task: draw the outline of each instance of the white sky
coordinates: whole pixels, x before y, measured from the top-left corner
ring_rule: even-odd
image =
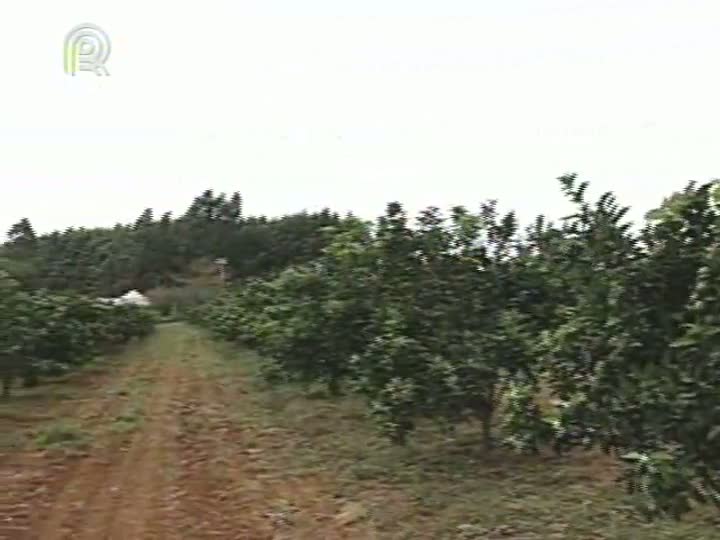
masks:
[[[526,221],[541,212],[558,218],[566,209],[554,178],[572,170],[594,184],[593,194],[612,189],[640,215],[692,178],[702,182],[720,176],[720,2],[716,0],[361,0],[195,0],[46,0],[1,1],[0,15],[0,233],[24,215],[42,232],[74,225],[106,225],[133,220],[144,207],[180,212],[205,188],[244,194],[247,213],[275,215],[325,206],[374,218],[389,200],[400,200],[412,211],[425,206],[463,204],[473,209],[485,198],[499,198],[503,209],[515,208]],[[97,23],[108,33],[113,47],[104,78],[84,71],[72,77],[63,72],[63,38],[72,27],[83,22]]]

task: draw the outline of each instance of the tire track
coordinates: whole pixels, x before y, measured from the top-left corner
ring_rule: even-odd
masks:
[[[0,464],[0,483],[3,487],[0,497],[0,540],[6,540],[43,538],[37,531],[38,526],[46,520],[79,473],[88,467],[88,463],[97,460],[83,454],[77,457],[53,457],[51,453],[27,449],[9,454]],[[94,431],[111,420],[128,401],[124,396],[109,392],[108,386],[114,387],[136,378],[146,367],[137,362],[132,362],[122,366],[115,374],[114,378],[102,377],[102,383],[92,391],[92,395],[88,398],[75,400],[61,411],[64,417],[71,415],[84,430]],[[103,466],[101,459],[97,464]]]
[[[202,433],[186,442],[190,445],[189,454],[196,457],[196,466],[184,480],[192,483],[194,489],[188,489],[197,496],[195,505],[187,508],[187,513],[203,512],[207,519],[203,530],[194,531],[191,538],[233,538],[246,540],[317,539],[374,538],[372,531],[363,531],[338,525],[334,518],[340,510],[338,502],[333,497],[332,479],[318,476],[294,478],[284,469],[274,468],[264,456],[273,452],[273,448],[284,443],[278,436],[245,426],[241,429],[236,426],[231,413],[247,398],[243,389],[225,384],[227,373],[216,369],[224,362],[208,342],[196,335],[193,345],[196,350],[191,363],[196,373],[196,400],[189,408],[189,412],[204,420]],[[203,484],[202,491],[196,488]]]
[[[170,480],[167,474],[167,468],[173,461],[173,450],[169,445],[168,421],[171,414],[170,399],[179,375],[171,364],[158,374],[158,382],[145,412],[148,419],[134,435],[128,446],[118,449],[125,456],[107,473],[98,496],[88,502],[86,509],[87,519],[73,531],[72,538],[83,540],[94,540],[98,538],[138,538],[147,539],[160,538],[163,533],[156,525],[164,511],[170,488]]]
[[[133,434],[97,434],[98,442],[95,448],[75,466],[71,468],[61,484],[53,487],[58,493],[47,505],[47,511],[41,512],[33,527],[37,529],[40,538],[49,540],[72,539],[76,538],[77,532],[93,515],[93,504],[105,499],[108,478],[112,478],[113,472],[123,458],[124,450],[128,445],[128,440],[135,440]],[[158,364],[147,358],[136,362],[141,366],[132,376],[137,379],[141,377],[150,381],[157,380],[161,373]],[[110,426],[128,400],[110,403],[111,407],[101,414],[103,421],[97,422],[101,426]]]

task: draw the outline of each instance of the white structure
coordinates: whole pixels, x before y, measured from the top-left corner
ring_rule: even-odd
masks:
[[[119,305],[126,305],[149,306],[150,304],[149,299],[136,290],[131,290],[121,297],[115,298],[98,298],[98,301],[106,304]]]
[[[149,306],[150,304],[149,299],[136,290],[131,290],[124,295],[117,299],[116,303],[121,305],[126,304],[136,305],[141,306]]]

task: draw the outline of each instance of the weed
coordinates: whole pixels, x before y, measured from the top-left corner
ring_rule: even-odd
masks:
[[[115,418],[110,426],[110,431],[114,433],[128,433],[138,428],[141,424],[143,420],[143,412],[141,407],[137,404],[133,404],[129,410],[115,417]]]
[[[57,448],[72,449],[84,449],[90,446],[90,436],[76,425],[68,422],[58,422],[42,428],[36,433],[35,440],[36,446],[41,449]]]

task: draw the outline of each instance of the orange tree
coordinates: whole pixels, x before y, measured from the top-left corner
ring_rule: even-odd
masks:
[[[719,504],[720,436],[720,399],[715,385],[720,368],[720,347],[718,321],[720,262],[718,250],[720,227],[716,184],[691,185],[648,216],[650,220],[638,235],[622,220],[628,209],[620,207],[612,194],[605,194],[593,205],[585,199],[586,184],[578,184],[573,176],[562,178],[564,190],[579,210],[568,218],[554,248],[566,253],[561,275],[572,295],[556,326],[544,332],[541,342],[542,367],[551,389],[563,404],[550,425],[540,420],[527,393],[516,393],[515,424],[525,434],[524,442],[551,441],[558,451],[577,446],[598,447],[623,459],[628,465],[624,477],[631,493],[637,494],[647,515],[668,514],[677,517],[689,511],[692,501]]]
[[[90,298],[52,294],[44,291],[24,291],[6,276],[0,278],[0,310],[4,314],[0,320],[0,375],[2,379],[3,395],[8,396],[14,379],[21,378],[27,386],[36,385],[40,375],[62,372],[84,363],[113,346],[125,343],[133,337],[142,337],[151,332],[154,326],[154,318],[149,309],[136,306],[112,306],[99,303]]]

